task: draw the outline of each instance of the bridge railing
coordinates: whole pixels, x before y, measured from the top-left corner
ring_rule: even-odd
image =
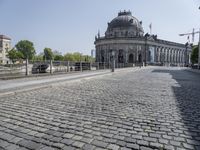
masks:
[[[55,74],[70,73],[77,72],[90,71],[110,69],[114,66],[113,65],[112,63],[100,62],[76,61],[77,62],[71,61],[53,61],[49,60],[45,61],[29,61],[27,65],[25,60],[22,60],[22,61],[15,63],[17,64],[12,64],[0,65],[0,79],[4,79],[11,78],[26,76],[36,76],[40,75],[40,76],[44,75]],[[139,64],[135,63],[115,63],[115,68],[119,68],[134,67],[139,66]],[[27,72],[26,72],[28,69],[28,75]]]

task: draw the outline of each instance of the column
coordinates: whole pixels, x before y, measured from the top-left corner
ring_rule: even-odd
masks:
[[[176,65],[177,61],[177,49],[175,49],[174,52],[174,62]]]
[[[182,48],[180,51],[180,60],[181,66],[183,61],[182,58]]]
[[[171,49],[170,60],[171,65],[173,62],[173,49]]]
[[[160,50],[160,62],[163,63],[163,54],[162,56],[163,51],[163,47],[161,47]]]
[[[157,59],[160,64],[160,47],[158,47],[157,52],[158,52],[157,55]]]
[[[173,64],[175,64],[175,56],[176,58],[175,53],[175,49],[173,49]]]
[[[157,64],[159,61],[159,47],[157,47],[156,51],[157,59]]]
[[[182,50],[182,63],[184,66],[185,60],[185,50]]]
[[[178,48],[178,53],[177,62],[179,66],[180,64],[180,50]]]
[[[168,57],[168,51],[166,47],[164,51],[165,57],[165,63],[167,63],[167,59],[168,61],[167,57],[168,59],[167,55]]]
[[[171,61],[170,57],[171,55],[171,49],[169,47],[168,52],[168,61],[169,65]]]

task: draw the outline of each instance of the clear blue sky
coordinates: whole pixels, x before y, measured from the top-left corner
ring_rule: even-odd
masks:
[[[197,9],[200,5],[200,0],[0,0],[0,34],[4,34],[11,37],[13,46],[20,40],[28,39],[34,43],[37,53],[42,52],[45,47],[49,47],[55,50],[57,50],[63,53],[78,51],[85,54],[90,54],[90,50],[95,48],[94,43],[94,38],[99,29],[102,36],[105,32],[107,27],[107,22],[111,21],[115,17],[120,10],[131,10],[133,15],[143,22],[143,27],[145,32],[149,32],[149,25],[152,21],[152,27],[153,33],[158,35],[158,38],[178,42],[185,43],[188,38],[178,36],[179,33],[191,32],[193,28],[200,28],[200,10]],[[196,36],[196,41],[198,40],[198,36]]]

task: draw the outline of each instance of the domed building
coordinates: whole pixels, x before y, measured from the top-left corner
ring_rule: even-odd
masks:
[[[132,66],[138,64],[144,64],[167,65],[186,65],[190,63],[189,57],[191,53],[191,47],[188,45],[162,40],[157,38],[157,35],[144,34],[144,31],[142,26],[142,22],[135,18],[130,11],[118,12],[118,16],[108,23],[107,29],[105,33],[105,36],[101,37],[99,33],[95,38],[96,54],[96,62],[98,62],[109,65],[111,64],[113,58],[115,59],[116,67],[124,66]]]

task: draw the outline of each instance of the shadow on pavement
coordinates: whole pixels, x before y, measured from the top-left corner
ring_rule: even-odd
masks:
[[[171,87],[174,93],[176,100],[177,108],[178,106],[181,116],[179,117],[183,119],[178,123],[177,124],[177,129],[180,130],[179,136],[183,137],[184,139],[183,143],[185,148],[194,149],[200,150],[200,74],[186,71],[184,70],[170,70],[162,69],[156,70],[156,69],[152,72],[157,73],[167,73],[171,75],[173,79],[177,82],[177,86],[173,86]]]

